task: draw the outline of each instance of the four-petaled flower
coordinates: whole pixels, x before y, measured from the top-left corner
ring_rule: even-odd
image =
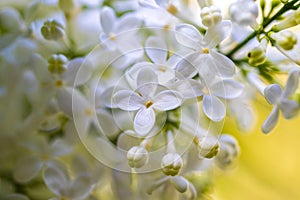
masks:
[[[151,68],[145,67],[138,72],[137,79],[137,88],[135,91],[129,90],[120,90],[113,96],[113,100],[120,109],[128,111],[137,111],[134,120],[134,128],[136,132],[142,136],[144,136],[154,127],[156,117],[155,110],[160,111],[166,111],[174,109],[181,105],[182,99],[181,95],[178,92],[166,89],[161,91],[159,91],[157,76],[155,72]]]
[[[262,130],[264,133],[268,133],[274,128],[278,121],[279,117],[279,111],[281,110],[285,119],[289,119],[294,117],[298,114],[299,110],[299,106],[298,103],[287,98],[290,96],[295,92],[298,86],[299,79],[300,73],[300,69],[296,68],[295,68],[290,71],[286,85],[283,91],[281,87],[277,84],[272,84],[268,86],[264,89],[264,94],[267,101],[274,106],[270,114],[263,124],[262,126]]]

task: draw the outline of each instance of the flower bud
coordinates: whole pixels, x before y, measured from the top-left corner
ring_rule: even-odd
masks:
[[[59,130],[65,122],[66,122],[67,118],[64,114],[60,113],[59,113],[52,115],[48,117],[40,123],[39,130],[44,131],[42,132],[52,133]]]
[[[64,29],[63,25],[58,22],[55,20],[46,20],[41,28],[41,32],[43,36],[46,40],[57,40],[63,37],[64,35]]]
[[[181,157],[176,153],[167,153],[163,158],[161,163],[161,167],[163,171],[164,174],[170,176],[174,176],[178,175],[180,171],[183,166],[183,161]]]
[[[208,27],[214,26],[220,23],[222,19],[221,10],[217,7],[213,5],[212,6],[206,7],[204,7],[201,11],[201,16],[203,25],[207,26]]]
[[[222,134],[219,139],[220,145],[220,151],[219,153],[216,157],[217,164],[222,168],[225,168],[232,163],[234,159],[238,156],[239,150],[239,146],[236,140],[233,136],[226,134]]]
[[[48,68],[49,72],[53,73],[54,74],[61,74],[65,72],[67,67],[66,66],[68,60],[64,55],[60,54],[53,54],[48,60]]]
[[[260,47],[257,47],[253,49],[248,53],[248,57],[249,59],[248,61],[250,65],[257,66],[264,63],[266,59],[265,50]]]
[[[249,52],[247,56],[248,56],[248,63],[253,66],[257,66],[264,63],[266,60],[266,56],[267,40],[265,39],[263,39],[260,44],[260,45],[256,47]]]
[[[199,157],[210,158],[212,158],[218,154],[219,150],[219,144],[216,138],[212,137],[213,136],[209,136],[204,139],[203,139],[198,143],[199,153]]]
[[[292,13],[292,14],[276,25],[275,24],[272,28],[272,30],[276,32],[289,28],[293,27],[299,24],[300,24],[300,8],[297,9],[297,10]]]
[[[147,164],[147,163],[149,159],[149,155],[146,149],[142,146],[134,146],[128,151],[127,155],[128,165],[132,168],[139,168]]]
[[[174,176],[176,177],[172,177],[170,180],[171,183],[176,189],[178,191],[181,193],[187,192],[185,191],[188,189],[189,185],[189,181],[183,177],[181,176]]]
[[[293,49],[294,46],[297,42],[297,38],[294,33],[291,32],[291,31],[285,30],[287,31],[283,31],[277,34],[276,34],[274,38],[276,42],[281,48],[285,50],[289,50]]]
[[[212,5],[212,0],[198,0],[198,3],[201,8],[207,7]]]
[[[230,6],[229,11],[231,17],[233,21],[241,25],[245,25],[245,26],[249,25],[253,25],[256,21],[256,19],[258,16],[258,7],[255,1],[246,0],[242,0],[234,3]]]

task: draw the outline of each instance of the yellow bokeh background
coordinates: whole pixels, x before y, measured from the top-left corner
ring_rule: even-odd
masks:
[[[266,135],[261,132],[260,126],[273,108],[260,98],[255,105],[257,120],[255,128],[248,133],[244,133],[239,131],[231,125],[225,126],[225,131],[230,132],[236,137],[240,144],[241,149],[241,153],[235,168],[219,175],[215,181],[214,190],[214,199],[221,200],[300,200],[300,116],[290,120],[286,120],[281,117],[277,125],[273,131]]]

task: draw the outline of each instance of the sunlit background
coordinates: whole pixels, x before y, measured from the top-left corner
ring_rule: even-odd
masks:
[[[217,176],[215,183],[215,193],[216,199],[229,200],[235,199],[252,200],[296,200],[300,199],[300,150],[300,117],[290,120],[286,120],[281,117],[277,127],[270,134],[266,135],[261,132],[260,127],[267,115],[271,110],[271,106],[260,102],[256,103],[257,117],[257,124],[253,130],[247,133],[239,132],[236,128],[233,132],[232,124],[225,127],[225,131],[231,132],[239,141],[241,149],[241,153],[238,162],[234,168]]]

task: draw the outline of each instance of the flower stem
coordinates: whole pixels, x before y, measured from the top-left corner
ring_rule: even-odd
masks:
[[[270,18],[266,18],[263,22],[261,26],[261,28],[262,29],[256,30],[249,35],[240,43],[228,53],[227,54],[228,57],[232,58],[233,55],[239,50],[243,47],[251,40],[256,36],[257,36],[271,23],[275,20],[277,19],[283,14],[289,10],[294,9],[295,9],[294,3],[295,5],[298,1],[299,0],[294,0],[292,1],[287,3],[275,14]]]

